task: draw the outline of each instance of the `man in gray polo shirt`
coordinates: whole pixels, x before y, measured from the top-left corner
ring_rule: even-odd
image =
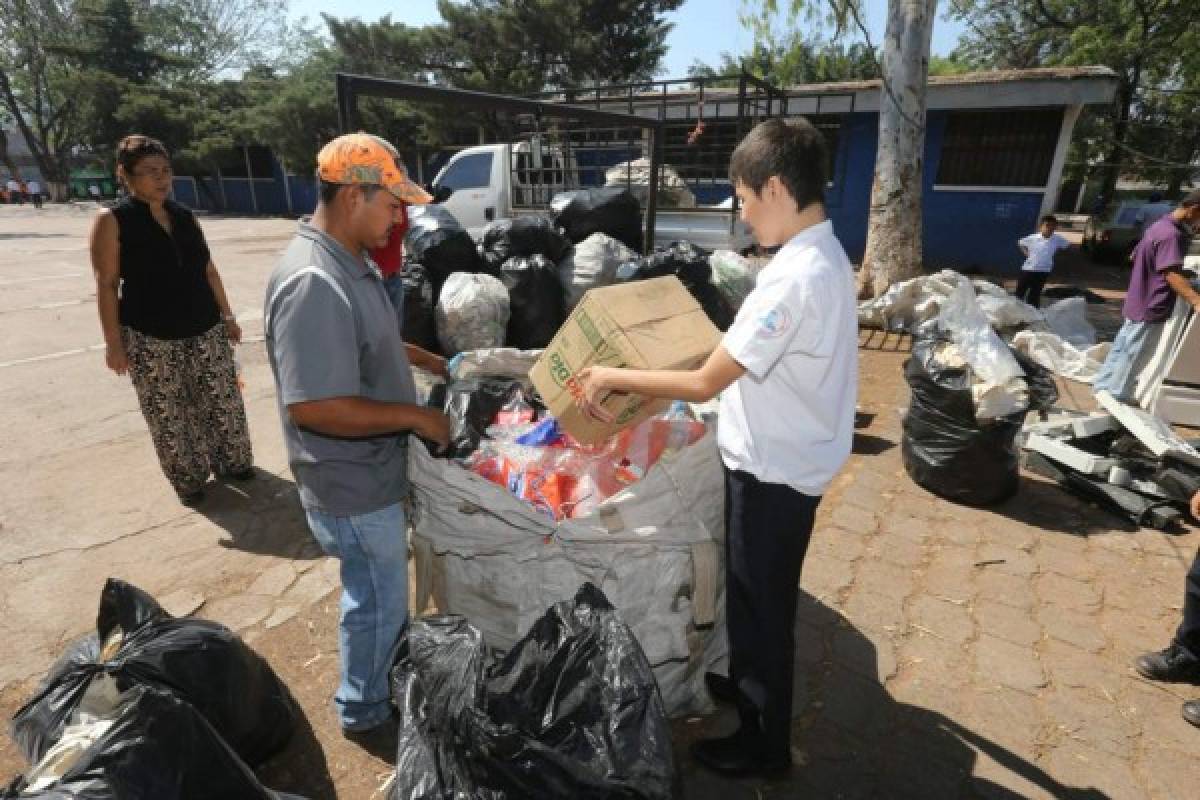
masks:
[[[407,493],[407,433],[412,432],[444,446],[448,440],[448,422],[442,413],[416,405],[413,379],[393,309],[379,274],[364,252],[385,243],[406,202],[427,203],[430,197],[410,182],[386,141],[361,133],[342,136],[326,145],[318,155],[319,204],[310,224],[303,223],[269,279],[264,314],[267,350],[276,385],[288,457],[312,533],[325,551],[341,560],[340,684],[334,699],[344,732],[354,735],[383,728],[392,718],[388,682],[394,647],[407,618],[407,547],[402,499]]]

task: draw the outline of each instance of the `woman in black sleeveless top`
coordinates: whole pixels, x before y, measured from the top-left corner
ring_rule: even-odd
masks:
[[[117,375],[130,374],[163,471],[184,504],[194,505],[204,498],[204,486],[210,474],[242,480],[253,478],[252,455],[244,407],[238,386],[231,343],[240,342],[241,334],[203,235],[191,211],[169,199],[172,171],[165,146],[150,137],[134,135],[123,138],[117,149],[117,174],[129,194],[113,208],[99,211],[91,232],[91,258],[97,281],[97,301],[106,347],[106,363]]]

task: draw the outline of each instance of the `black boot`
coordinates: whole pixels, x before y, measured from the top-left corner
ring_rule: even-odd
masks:
[[[745,727],[728,736],[697,741],[691,747],[692,756],[704,766],[717,772],[730,775],[775,775],[788,771],[791,766],[790,753],[769,753],[761,735],[756,732],[748,732]]]
[[[1136,659],[1134,664],[1135,668],[1143,677],[1160,682],[1200,684],[1200,661],[1175,642],[1162,651],[1143,654]]]

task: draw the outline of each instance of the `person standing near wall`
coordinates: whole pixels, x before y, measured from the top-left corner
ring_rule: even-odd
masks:
[[[35,179],[28,182],[27,187],[30,198],[36,209],[42,208],[43,199],[42,196],[42,189],[39,181]]]
[[[1200,225],[1200,189],[1186,196],[1178,208],[1162,217],[1148,228],[1134,250],[1131,279],[1122,311],[1124,322],[1102,367],[1093,382],[1093,393],[1105,391],[1121,402],[1131,402],[1136,388],[1138,373],[1144,362],[1143,356],[1153,352],[1166,321],[1173,312],[1177,299],[1182,299],[1200,312],[1200,296],[1182,270],[1190,237]]]
[[[243,481],[254,477],[251,445],[242,397],[238,388],[232,347],[242,335],[202,232],[191,211],[169,199],[173,171],[164,144],[144,135],[129,135],[117,147],[117,174],[128,193],[115,207],[98,211],[90,235],[91,260],[97,283],[97,303],[105,344],[105,363],[114,373],[131,377],[163,471],[183,504],[193,506],[204,500],[204,487],[210,474]]]
[[[1041,292],[1054,266],[1056,254],[1070,246],[1065,238],[1056,233],[1057,219],[1052,215],[1045,215],[1040,222],[1039,231],[1018,240],[1018,246],[1025,258],[1015,291],[1015,297],[1036,308],[1040,307]]]

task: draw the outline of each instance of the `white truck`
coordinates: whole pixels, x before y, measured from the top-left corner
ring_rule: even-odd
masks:
[[[544,145],[536,137],[525,141],[468,147],[457,152],[436,175],[430,187],[435,198],[478,240],[485,226],[492,220],[548,211],[550,199],[559,192],[580,187],[580,171],[569,154],[565,157],[561,149]],[[735,219],[731,200],[718,205],[687,208],[665,208],[660,204],[655,215],[655,244],[665,244],[677,240],[687,240],[707,250],[726,249],[741,253],[749,250],[754,244],[750,230],[740,219]]]

